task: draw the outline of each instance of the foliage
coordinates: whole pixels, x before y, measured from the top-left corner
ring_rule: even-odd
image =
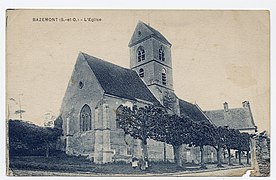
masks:
[[[63,121],[62,117],[60,116],[62,115],[59,115],[54,122],[54,127],[62,129]]]
[[[38,126],[28,122],[26,122],[19,120],[9,120],[9,151],[10,155],[42,155],[49,146],[54,144],[57,139],[61,134],[63,130],[56,128],[47,128]]]
[[[120,106],[117,110],[117,118],[116,120],[121,128],[123,129],[126,134],[129,134],[136,139],[139,139],[146,143],[146,140],[151,137],[155,137],[155,135],[157,139],[160,136],[157,130],[159,128],[158,123],[158,119],[163,116],[161,115],[164,113],[163,109],[158,107],[148,106],[137,108],[137,106],[133,106],[132,110],[130,107],[124,106]]]
[[[151,106],[137,108],[135,105],[132,109],[125,106],[120,106],[117,110],[117,121],[126,134],[129,134],[136,139],[140,139],[145,144],[147,144],[147,139],[150,138],[159,141],[165,142],[172,145],[174,149],[175,159],[178,162],[181,158],[179,153],[180,149],[179,147],[183,144],[188,144],[191,146],[199,146],[203,154],[203,146],[209,145],[215,148],[217,152],[217,158],[218,166],[221,166],[220,154],[222,149],[227,148],[230,152],[230,149],[236,149],[240,151],[249,151],[250,134],[246,133],[240,133],[238,130],[230,129],[226,127],[216,127],[209,123],[201,121],[202,122],[196,122],[188,116],[181,116],[168,114],[163,108]]]
[[[238,130],[232,129],[226,129],[225,132],[225,145],[227,149],[238,149],[239,145],[240,137],[240,132]]]
[[[213,134],[213,133],[215,130],[214,126],[212,124],[204,122],[199,122],[201,123],[194,123],[194,131],[192,131],[192,134],[191,145],[197,146],[201,146],[212,145],[214,143]]]
[[[240,134],[239,148],[238,149],[242,151],[249,151],[250,149],[250,139],[251,135],[247,133],[243,132],[244,133],[240,133]]]
[[[193,131],[195,130],[194,122],[187,116],[182,116],[182,117],[175,115],[168,115],[163,118],[164,130],[162,130],[166,133],[162,136],[164,136],[164,140],[165,142],[174,146],[179,146],[183,144],[189,144],[191,141],[192,136],[191,136]]]
[[[159,138],[160,138],[159,135],[156,130],[156,126],[158,126],[158,119],[161,118],[163,113],[164,113],[163,109],[159,107],[149,106],[148,106],[137,108],[137,106],[133,106],[133,108],[132,108],[125,106],[119,106],[116,112],[117,117],[116,120],[121,128],[124,130],[125,134],[129,134],[131,136],[136,139],[140,139],[142,142],[142,149],[143,159],[141,169],[145,170],[146,168],[146,161],[148,161],[147,143],[147,139],[155,136]]]

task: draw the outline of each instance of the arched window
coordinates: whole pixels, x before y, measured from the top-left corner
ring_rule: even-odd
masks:
[[[162,69],[162,84],[165,85],[166,85],[166,70],[164,69]]]
[[[159,60],[164,61],[165,61],[165,57],[164,48],[162,45],[159,50]]]
[[[139,75],[142,79],[144,76],[144,70],[145,69],[141,68],[139,70]]]
[[[145,51],[143,47],[141,45],[137,50],[137,58],[138,62],[140,62],[144,60],[145,60]]]
[[[91,110],[89,106],[88,105],[84,105],[81,110],[80,115],[80,131],[87,131],[92,129],[91,114]]]

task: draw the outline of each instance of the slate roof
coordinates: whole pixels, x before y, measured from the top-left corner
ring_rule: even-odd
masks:
[[[167,44],[171,45],[171,44],[160,32],[148,25],[142,22],[143,24],[153,32],[153,36],[155,36],[162,41]]]
[[[217,126],[228,126],[229,128],[241,130],[244,129],[248,129],[255,128],[255,126],[252,115],[249,109],[247,108],[231,108],[233,109],[228,109],[228,112],[224,112],[224,110],[219,110],[205,111],[205,113],[213,123]]]
[[[85,59],[98,80],[103,89],[104,89],[105,93],[124,98],[132,100],[136,100],[139,99],[150,102],[154,104],[160,104],[158,100],[152,94],[145,84],[134,70],[127,69],[108,62],[89,55],[84,53],[82,53]]]
[[[183,114],[190,117],[191,119],[195,121],[202,122],[210,123],[210,122],[206,116],[204,114],[199,108],[197,105],[190,103],[181,99],[179,99],[180,112],[181,116]]]
[[[129,43],[129,46],[131,46],[136,43],[142,41],[147,38],[152,37],[154,37],[164,43],[170,46],[171,46],[171,44],[161,33],[150,26],[141,21],[139,21],[136,27],[131,39]],[[138,33],[136,32],[140,31],[142,32],[141,36],[137,35]]]

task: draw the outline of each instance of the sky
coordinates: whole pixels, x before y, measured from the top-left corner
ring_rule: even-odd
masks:
[[[6,77],[7,103],[9,118],[18,119],[19,115],[14,113],[19,107],[19,99],[21,104],[21,108],[26,111],[23,115],[23,119],[41,126],[48,115],[58,116],[63,97],[79,52],[81,51],[94,56],[124,67],[129,67],[129,52],[128,43],[139,20],[143,21],[159,31],[167,38],[172,45],[172,54],[174,89],[178,97],[190,102],[196,103],[204,110],[222,109],[225,101],[229,102],[229,108],[235,108],[242,107],[242,101],[249,100],[254,119],[259,131],[269,130],[270,118],[270,86],[269,71],[270,59],[269,42],[270,36],[269,11],[190,11],[170,10],[156,11],[98,10],[12,10],[7,13]],[[33,18],[57,18],[58,21],[45,22],[33,21]],[[60,18],[75,18],[83,21],[60,22]],[[102,21],[84,21],[84,18],[98,18]]]

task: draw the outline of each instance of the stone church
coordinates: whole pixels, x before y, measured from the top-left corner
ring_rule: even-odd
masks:
[[[64,97],[60,111],[62,120],[62,126],[64,134],[62,138],[65,152],[70,155],[78,155],[87,156],[97,164],[119,161],[131,161],[132,157],[140,158],[142,153],[140,140],[136,140],[124,134],[123,130],[119,128],[116,122],[116,116],[115,111],[121,104],[131,106],[136,105],[139,107],[149,105],[160,105],[166,108],[171,112],[179,115],[184,114],[196,121],[206,121],[214,124],[211,119],[216,117],[211,115],[211,112],[205,114],[197,104],[193,104],[178,98],[174,92],[173,83],[173,74],[171,52],[171,48],[172,44],[159,32],[148,25],[140,21],[137,25],[128,46],[130,50],[130,69],[124,68],[87,54],[80,52],[77,59],[75,66]],[[149,140],[148,145],[149,161],[163,161],[165,156],[168,161],[173,161],[173,150],[172,146],[159,141]],[[190,150],[198,154],[199,150],[185,149],[185,154],[183,157],[188,161],[193,161],[200,157],[194,156],[195,159],[191,159],[191,154]]]

